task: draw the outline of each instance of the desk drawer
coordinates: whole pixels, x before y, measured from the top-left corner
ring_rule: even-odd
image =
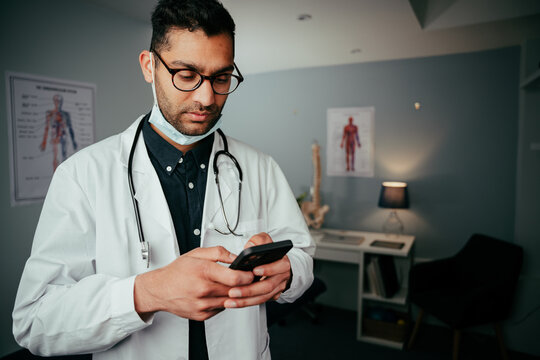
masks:
[[[359,264],[361,259],[362,253],[357,251],[353,251],[346,249],[341,250],[339,249],[333,249],[317,246],[314,257],[317,259],[335,261],[347,263],[352,263]]]

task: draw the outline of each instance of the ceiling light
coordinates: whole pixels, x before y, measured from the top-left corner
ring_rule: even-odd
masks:
[[[312,19],[312,16],[309,14],[300,14],[299,16],[298,14],[297,20],[302,21],[306,21]]]

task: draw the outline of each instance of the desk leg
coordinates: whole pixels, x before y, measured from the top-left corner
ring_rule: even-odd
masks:
[[[363,296],[364,264],[364,253],[359,251],[358,258],[358,283],[357,306],[357,340],[360,340],[362,335],[362,324]]]

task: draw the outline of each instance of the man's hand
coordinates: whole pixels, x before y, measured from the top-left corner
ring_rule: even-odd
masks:
[[[226,308],[233,308],[250,306],[260,304],[272,299],[277,300],[283,291],[287,289],[292,278],[291,266],[288,257],[284,256],[283,258],[272,263],[259,266],[253,269],[253,274],[257,276],[263,276],[260,281],[251,284],[246,286],[240,286],[234,287],[228,291],[228,296],[233,299],[226,300],[224,304]],[[244,248],[273,242],[272,238],[266,233],[259,233],[251,238],[246,244]]]
[[[134,297],[135,309],[143,319],[148,314],[158,311],[166,311],[181,317],[200,321],[208,319],[223,310],[230,290],[235,287],[250,284],[254,278],[251,272],[232,270],[217,263],[217,262],[230,263],[237,257],[222,247],[213,247],[211,248],[197,248],[181,256],[165,267],[139,275],[135,279]]]

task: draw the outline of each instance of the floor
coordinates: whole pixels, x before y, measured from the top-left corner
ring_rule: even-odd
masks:
[[[356,341],[356,312],[326,307],[318,307],[319,323],[313,324],[307,314],[302,312],[296,312],[285,318],[285,324],[274,324],[269,328],[271,339],[270,346],[273,360],[304,359],[314,360],[319,359],[390,359],[394,360],[411,359],[433,360],[437,359],[452,359],[452,343],[453,339],[451,331],[447,328],[426,324],[422,324],[415,344],[412,350],[399,350]],[[466,332],[462,336],[459,360],[466,360],[501,359],[495,338],[486,335]],[[538,360],[538,357],[509,351],[509,359],[514,360]]]
[[[408,360],[452,360],[452,335],[450,330],[446,328],[427,324],[422,324],[417,340],[412,350],[398,350],[376,345],[356,341],[356,312],[328,307],[319,306],[317,310],[318,316],[318,323],[313,323],[306,313],[297,311],[287,316],[284,324],[276,323],[269,328],[271,339],[270,346],[273,360],[306,359],[312,360],[355,359],[368,360],[375,359]],[[459,360],[497,360],[501,358],[494,337],[473,333],[463,333]],[[31,355],[26,349],[2,358],[2,360],[29,360],[46,359]],[[538,360],[538,357],[515,352],[509,352],[509,360]],[[47,358],[53,360],[81,360],[90,359],[90,356],[68,356],[62,357]]]

